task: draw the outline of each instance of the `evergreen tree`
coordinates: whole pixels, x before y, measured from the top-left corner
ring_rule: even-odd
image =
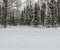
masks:
[[[50,3],[50,8],[52,19],[51,24],[53,28],[56,24],[57,22],[57,12],[56,1],[55,0],[51,0]]]
[[[23,25],[24,25],[24,21],[23,10],[21,14],[20,24]]]
[[[38,14],[37,14],[39,19],[37,20],[39,20],[39,24],[41,24],[41,11],[40,6],[37,2],[38,6]]]
[[[36,28],[38,24],[39,26],[39,22],[38,11],[38,6],[36,2],[35,4],[35,8],[34,6],[35,10],[35,15],[33,23],[35,26]]]
[[[25,20],[25,24],[28,25],[29,19],[29,5],[27,5],[25,12],[25,18],[24,16]]]
[[[29,7],[30,7],[29,10],[29,19],[28,24],[30,27],[31,23],[33,16],[33,7],[32,9],[33,6],[31,1]]]
[[[57,0],[57,4],[58,12],[58,23],[60,26],[60,0]]]
[[[7,17],[7,4],[8,0],[3,0],[3,20],[4,28],[6,28],[7,23],[7,19],[6,21]]]
[[[0,3],[0,25],[2,21],[2,16],[1,9],[2,11],[1,5]]]
[[[26,14],[25,12],[26,17],[25,15],[26,20],[25,20],[28,26],[32,25],[31,24],[31,23],[33,16],[33,10],[32,5],[33,7],[32,2],[29,2],[29,3],[26,8]]]
[[[41,24],[44,26],[45,15],[46,11],[46,7],[45,3],[43,3],[41,9]]]

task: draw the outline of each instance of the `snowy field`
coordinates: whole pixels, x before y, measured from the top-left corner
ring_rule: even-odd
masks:
[[[7,29],[3,28],[0,28],[0,50],[60,50],[60,28],[34,28],[26,26],[20,26],[14,27],[16,26],[12,26],[10,27],[5,28]]]

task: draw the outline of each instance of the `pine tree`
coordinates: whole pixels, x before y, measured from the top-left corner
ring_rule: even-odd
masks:
[[[35,10],[35,15],[33,23],[35,26],[36,28],[38,24],[39,26],[39,22],[38,11],[38,6],[36,2],[35,4],[35,8],[34,6]]]
[[[28,25],[29,23],[28,24],[29,20],[29,5],[27,5],[25,12],[25,24]]]
[[[29,10],[29,20],[28,24],[30,27],[31,23],[33,16],[33,7],[32,9],[33,6],[31,1],[29,7],[30,7]]]
[[[40,6],[37,1],[38,7],[38,14],[37,14],[39,19],[37,20],[39,20],[39,24],[41,24],[41,13]]]
[[[7,19],[6,21],[7,17],[7,4],[8,0],[3,0],[3,18],[4,28],[6,28],[7,23]]]
[[[41,23],[44,27],[44,24],[45,20],[44,22],[45,19],[46,7],[45,3],[43,3],[41,9]]]
[[[57,12],[56,1],[55,0],[51,0],[50,3],[50,7],[52,19],[51,24],[53,28],[55,24],[56,26],[57,20]]]
[[[26,17],[25,15],[26,20],[25,20],[27,25],[30,26],[31,24],[32,19],[33,17],[33,13],[32,2],[30,1],[26,8],[26,14],[25,12]]]
[[[2,16],[1,9],[2,11],[1,5],[0,3],[0,25],[2,22]]]
[[[57,4],[58,14],[58,23],[60,27],[60,0],[57,0]]]
[[[24,25],[24,21],[23,10],[21,14],[20,24],[23,25]]]

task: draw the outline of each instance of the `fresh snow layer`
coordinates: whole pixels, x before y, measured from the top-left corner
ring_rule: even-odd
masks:
[[[20,26],[14,27],[16,26],[12,26],[10,27],[5,28],[7,29],[3,28],[0,28],[0,50],[60,50],[60,28],[34,28],[26,26]]]

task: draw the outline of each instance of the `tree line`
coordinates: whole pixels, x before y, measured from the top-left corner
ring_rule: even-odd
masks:
[[[55,0],[47,1],[46,2],[39,1],[34,3],[34,4],[33,1],[30,0],[26,0],[26,6],[24,6],[23,10],[22,9],[20,10],[21,7],[22,6],[22,2],[20,0],[3,0],[3,3],[2,4],[0,4],[0,25],[3,25],[5,29],[7,27],[7,25],[10,25],[10,26],[17,26],[17,25],[27,25],[27,26],[34,26],[37,27],[38,25],[41,25],[41,26],[46,26],[46,27],[57,27],[58,25],[60,25],[59,23],[59,20],[58,20],[58,8],[57,8],[57,2]],[[28,3],[28,4],[27,4]],[[15,4],[15,5],[14,4]],[[13,6],[14,5],[14,6]],[[13,8],[14,8],[14,9]],[[16,8],[16,9],[15,8]]]

